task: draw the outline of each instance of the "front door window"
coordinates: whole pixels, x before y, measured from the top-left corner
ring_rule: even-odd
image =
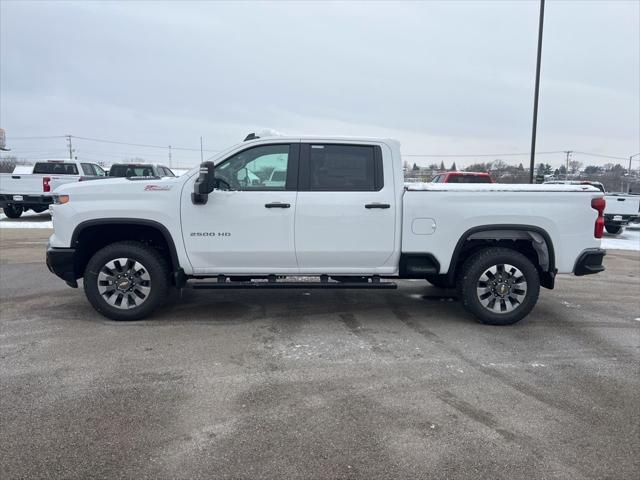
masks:
[[[285,190],[289,160],[289,144],[284,145],[269,145],[257,147],[243,151],[231,157],[216,167],[215,171],[216,177],[227,182],[232,190],[269,191]]]

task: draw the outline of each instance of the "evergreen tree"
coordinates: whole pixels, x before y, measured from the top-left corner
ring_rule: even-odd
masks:
[[[457,171],[457,169],[455,161],[454,161],[450,169],[450,171]]]
[[[443,161],[441,161],[440,167],[439,167],[441,171],[445,171],[446,169]]]

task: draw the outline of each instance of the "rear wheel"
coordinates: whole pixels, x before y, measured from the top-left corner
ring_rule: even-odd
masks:
[[[18,205],[8,205],[2,208],[6,216],[9,218],[15,219],[20,217],[22,215],[23,211],[23,207]]]
[[[487,248],[476,253],[465,262],[458,280],[459,295],[465,308],[473,314],[482,323],[494,325],[507,325],[516,323],[527,315],[535,305],[539,295],[540,283],[538,271],[531,261],[519,252],[505,248]]]
[[[605,225],[605,228],[608,233],[613,234],[613,235],[618,234],[623,230],[623,226],[619,225]]]
[[[119,242],[107,246],[95,253],[88,263],[84,273],[84,287],[86,296],[94,308],[103,315],[114,320],[138,320],[146,317],[162,304],[167,297],[170,284],[168,264],[163,256],[156,250],[137,242]]]

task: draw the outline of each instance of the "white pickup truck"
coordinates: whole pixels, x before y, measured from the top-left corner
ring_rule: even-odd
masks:
[[[424,279],[440,287],[457,287],[462,304],[484,324],[513,324],[528,314],[537,301],[540,287],[553,288],[556,273],[583,275],[602,272],[604,251],[600,247],[605,202],[601,191],[586,185],[418,184],[405,188],[399,142],[386,139],[315,137],[254,138],[233,147],[181,177],[157,179],[116,179],[63,186],[56,191],[56,203],[51,206],[54,229],[47,251],[47,267],[74,288],[82,276],[87,298],[97,311],[114,320],[134,320],[148,316],[167,298],[169,288],[191,286],[198,289],[263,288],[397,288],[392,279]],[[276,182],[272,171],[286,171],[286,176]]]
[[[53,201],[52,191],[63,184],[105,177],[105,171],[97,164],[66,159],[68,160],[48,160],[35,163],[30,173],[0,174],[0,205],[3,209],[6,216],[10,218],[19,218],[23,212],[31,209],[37,213],[44,212]]]

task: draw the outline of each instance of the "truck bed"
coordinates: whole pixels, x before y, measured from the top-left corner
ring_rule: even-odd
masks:
[[[452,239],[465,238],[468,233],[479,227],[498,230],[531,225],[534,232],[538,231],[553,239],[554,256],[558,260],[556,267],[562,273],[572,273],[577,252],[599,246],[599,240],[594,238],[594,224],[598,214],[591,206],[591,199],[603,196],[597,188],[586,185],[457,184],[436,184],[422,183],[406,186],[403,200],[402,253],[431,252],[439,264],[441,273],[447,272],[457,244]]]

